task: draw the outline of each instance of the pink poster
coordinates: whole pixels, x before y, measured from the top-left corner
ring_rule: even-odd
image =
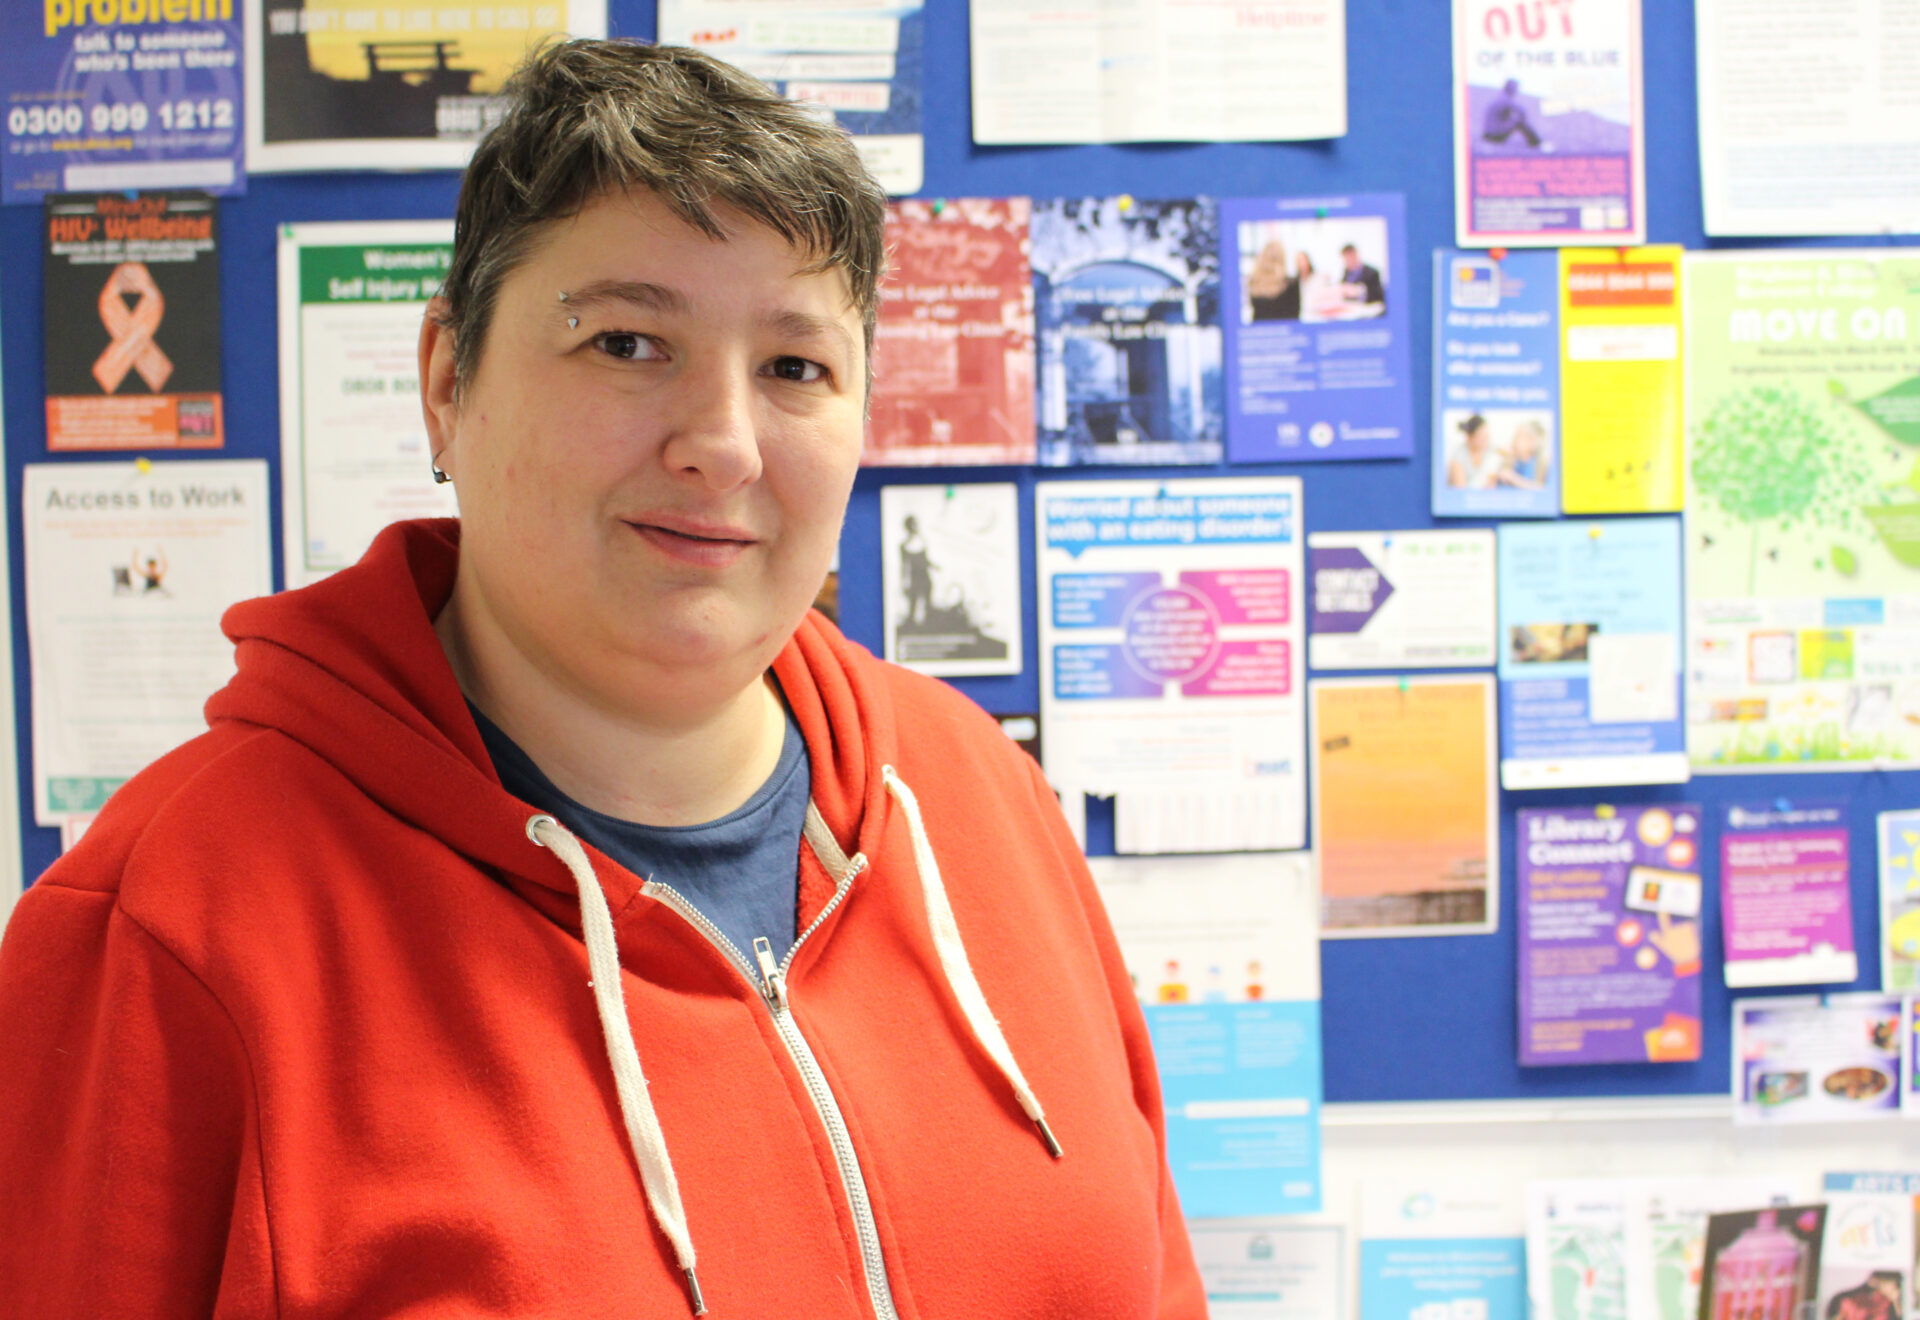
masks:
[[[1770,806],[1733,806],[1728,809],[1722,836],[1721,886],[1725,947],[1725,981],[1731,987],[1850,983],[1858,977],[1849,887],[1849,833],[1846,810],[1843,806],[1801,805],[1780,801]]]

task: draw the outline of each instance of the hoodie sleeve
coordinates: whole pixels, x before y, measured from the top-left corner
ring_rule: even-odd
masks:
[[[0,1226],[0,1291],[11,1313],[51,1320],[117,1315],[254,1318],[275,1314],[248,1065],[235,1025],[203,983],[119,906],[117,892],[41,880],[22,897],[0,946]]]
[[[1207,1320],[1208,1306],[1167,1160],[1162,1094],[1146,1024],[1109,921],[1081,849],[1068,826],[1054,794],[1036,763],[1028,758],[1035,792],[1054,846],[1067,868],[1098,945],[1108,988],[1128,1054],[1136,1103],[1153,1130],[1160,1157],[1160,1234],[1161,1286],[1158,1320]]]

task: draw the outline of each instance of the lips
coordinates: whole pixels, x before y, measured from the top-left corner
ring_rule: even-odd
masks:
[[[736,527],[665,516],[652,516],[643,520],[627,519],[623,520],[643,540],[669,557],[685,563],[719,567],[732,563],[757,542],[751,533]]]

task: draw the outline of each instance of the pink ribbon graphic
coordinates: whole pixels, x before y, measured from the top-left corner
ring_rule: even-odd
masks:
[[[145,263],[124,263],[113,269],[97,301],[100,318],[113,340],[92,366],[92,374],[107,394],[115,392],[130,370],[137,370],[152,392],[158,393],[173,371],[173,364],[152,338],[164,315],[165,301]],[[131,309],[122,295],[138,295]]]

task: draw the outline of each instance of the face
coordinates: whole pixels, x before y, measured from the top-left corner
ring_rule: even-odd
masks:
[[[1344,249],[1342,255],[1346,269],[1350,271],[1357,271],[1362,265],[1357,251],[1353,249]]]
[[[756,680],[802,618],[829,568],[864,436],[863,327],[841,272],[803,273],[808,257],[746,217],[721,215],[728,237],[715,241],[684,224],[647,191],[604,194],[576,216],[556,222],[501,285],[479,366],[454,397],[451,337],[429,324],[421,348],[428,429],[441,466],[454,480],[463,526],[457,602],[465,627],[490,630],[546,672],[599,697],[651,683],[667,699],[722,698]]]
[[[1465,441],[1467,448],[1477,455],[1486,449],[1490,441],[1490,428],[1487,424],[1483,423],[1470,429],[1466,432]]]

